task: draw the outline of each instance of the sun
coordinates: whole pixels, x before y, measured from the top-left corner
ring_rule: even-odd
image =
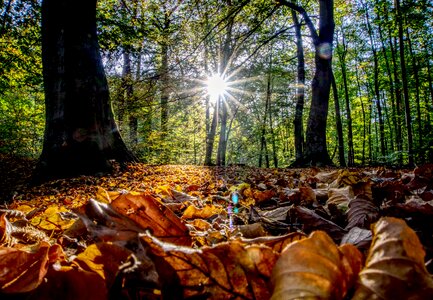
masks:
[[[207,78],[206,84],[207,92],[210,97],[216,101],[219,97],[224,95],[227,91],[228,85],[228,83],[222,75],[217,74],[213,74],[213,75]]]

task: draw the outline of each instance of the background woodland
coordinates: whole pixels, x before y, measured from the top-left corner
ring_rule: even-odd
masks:
[[[286,6],[272,1],[255,0],[249,1],[139,1],[99,0],[97,11],[99,40],[116,120],[122,135],[128,146],[141,161],[151,164],[242,164],[267,167],[284,167],[296,161],[305,146],[304,134],[312,96],[311,83],[315,70],[314,45],[304,17]],[[433,93],[432,65],[433,61],[432,2],[407,0],[341,1],[334,2],[335,26],[332,63],[334,81],[332,86],[326,132],[328,152],[333,162],[339,166],[372,165],[406,165],[431,162],[433,157],[432,127]],[[41,152],[44,128],[44,98],[41,53],[41,1],[8,0],[1,2],[0,45],[0,152],[28,157],[38,157]],[[223,62],[230,87],[215,121],[215,104],[206,93],[206,78],[220,71]],[[319,6],[316,1],[300,1],[296,4],[303,9],[317,27]],[[206,158],[206,142],[213,133],[214,140],[211,155]]]

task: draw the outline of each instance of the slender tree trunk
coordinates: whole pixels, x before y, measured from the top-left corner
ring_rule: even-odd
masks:
[[[219,140],[217,156],[217,165],[221,166],[225,166],[226,162],[227,138],[227,128],[228,110],[227,103],[221,103],[221,123]],[[231,17],[226,28],[226,32],[224,40],[223,47],[222,60],[220,65],[221,75],[225,75],[229,70],[229,64],[230,58],[233,52],[231,45],[232,41],[232,32],[234,21],[233,17]],[[232,5],[231,0],[227,0],[227,4],[230,8]],[[223,97],[220,97],[220,101],[223,102],[224,101]]]
[[[361,102],[361,107],[363,123],[363,131],[362,150],[362,154],[361,165],[365,166],[365,156],[366,136],[366,114],[364,106],[364,102],[362,100],[362,93],[359,75],[357,67],[356,69],[355,67],[357,85],[358,89],[358,97],[360,98]]]
[[[400,64],[402,76],[403,89],[405,112],[405,116],[407,133],[408,153],[408,162],[409,166],[414,166],[413,145],[412,127],[411,120],[410,104],[409,93],[407,75],[404,48],[403,27],[403,23],[402,16],[400,10],[400,0],[394,0],[395,8],[398,31],[399,46]]]
[[[411,57],[412,63],[412,70],[415,81],[415,95],[416,105],[417,117],[416,119],[418,139],[418,159],[421,163],[425,163],[425,158],[423,140],[423,133],[422,126],[420,96],[420,81],[417,60],[412,47],[412,43],[408,28],[406,30],[406,34],[409,48],[409,52]]]
[[[340,66],[343,80],[344,92],[345,98],[346,110],[348,141],[348,157],[347,162],[348,160],[347,166],[354,166],[354,154],[353,135],[352,120],[350,102],[348,86],[347,77],[347,71],[346,60],[347,48],[345,40],[344,32],[342,32],[342,45],[340,46],[337,38],[337,54],[339,57]],[[344,49],[340,50],[341,46]]]
[[[205,164],[205,165],[209,166],[212,165],[212,155],[215,138],[216,134],[216,130],[218,122],[219,109],[219,100],[217,99],[214,110],[213,117],[210,129],[207,135],[206,142]]]
[[[109,99],[109,92],[98,44],[96,25],[96,0],[43,0],[42,5],[42,51],[46,112],[46,124],[43,148],[35,174],[35,181],[42,181],[53,178],[65,177],[109,171],[111,158],[123,163],[135,160],[134,156],[127,149],[120,135],[113,116]],[[80,16],[81,21],[77,22],[76,16]]]
[[[344,146],[344,142],[342,124],[341,118],[339,101],[337,85],[336,84],[334,75],[333,75],[332,86],[334,99],[334,103],[336,116],[336,125],[338,141],[339,163],[341,167],[345,167],[346,165],[345,161]]]
[[[294,135],[295,153],[296,159],[301,159],[302,157],[304,145],[304,139],[303,116],[304,105],[305,99],[305,64],[303,44],[301,28],[301,25],[298,19],[297,14],[293,9],[292,11],[292,17],[295,27],[296,44],[297,54],[297,76],[296,99],[296,103],[294,123]]]
[[[390,38],[389,39],[391,54],[393,65],[393,70],[395,82],[396,107],[397,125],[397,133],[396,137],[398,156],[398,162],[401,167],[403,162],[402,151],[403,153],[402,132],[402,120],[401,115],[402,107],[401,109],[402,103],[401,82],[399,77],[397,61],[395,48],[391,36],[391,30],[389,30],[389,34]]]
[[[373,55],[374,69],[374,88],[375,102],[378,115],[379,124],[380,144],[381,155],[384,157],[386,154],[386,148],[385,137],[384,122],[382,113],[382,109],[380,96],[379,75],[379,63],[378,56],[373,35],[373,31],[371,26],[368,9],[368,6],[364,4],[365,10],[366,23],[367,25],[369,38],[370,40],[371,50]]]
[[[379,34],[381,42],[381,46],[382,54],[384,58],[385,62],[386,70],[388,77],[389,89],[389,93],[391,101],[391,116],[386,118],[390,124],[390,118],[392,121],[392,125],[389,125],[390,131],[391,132],[390,145],[391,151],[395,151],[394,140],[392,134],[393,130],[395,135],[397,135],[398,128],[397,119],[396,114],[397,116],[396,108],[394,80],[393,80],[390,66],[386,49],[384,37],[383,37],[381,25],[379,23]]]
[[[161,58],[162,56],[160,73],[161,85],[161,95],[160,99],[161,115],[161,131],[164,138],[167,134],[168,110],[169,91],[168,87],[169,83],[168,68],[168,46],[165,40],[161,46]]]
[[[429,89],[431,101],[431,106],[433,109],[433,78],[431,74],[432,74],[431,72],[433,71],[430,63],[430,60],[427,49],[426,48],[427,64],[427,78]]]
[[[220,166],[225,166],[226,164],[226,159],[227,137],[227,128],[228,110],[227,106],[228,104],[220,97],[219,102],[220,100],[221,114],[221,124],[220,131],[218,148],[217,157],[217,165]]]

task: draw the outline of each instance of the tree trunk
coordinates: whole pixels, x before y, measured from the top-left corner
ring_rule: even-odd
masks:
[[[403,89],[405,112],[405,116],[407,133],[408,153],[408,162],[409,166],[414,166],[413,148],[413,144],[412,127],[411,120],[410,103],[408,85],[406,66],[404,48],[403,28],[401,12],[400,11],[400,0],[395,0],[395,8],[398,31],[399,46],[400,64],[402,76]]]
[[[391,132],[390,139],[390,150],[393,151],[395,150],[394,144],[394,140],[392,132],[394,131],[394,134],[397,135],[398,127],[396,114],[396,107],[394,81],[392,77],[392,74],[385,45],[385,41],[382,33],[382,29],[380,23],[378,29],[381,42],[381,46],[382,54],[384,58],[389,85],[389,93],[391,101],[391,117],[386,119],[388,119],[388,124],[392,119],[392,128],[390,124],[390,134]]]
[[[406,34],[409,48],[409,52],[411,57],[412,63],[412,70],[415,81],[415,93],[416,107],[417,117],[416,119],[418,139],[418,160],[421,164],[425,162],[425,157],[423,141],[423,135],[421,115],[420,92],[420,79],[417,60],[412,47],[412,43],[408,28],[406,28]]]
[[[98,44],[96,25],[96,0],[44,0],[42,4],[42,51],[46,112],[46,124],[43,148],[35,174],[35,181],[39,182],[55,178],[75,176],[85,174],[94,174],[111,170],[110,160],[114,159],[121,163],[131,162],[135,160],[134,156],[128,151],[120,135],[114,119],[109,100],[109,92]],[[81,17],[77,23],[77,16]]]
[[[224,96],[220,96],[221,106],[221,117],[220,119],[221,123],[219,139],[217,155],[217,165],[221,166],[225,166],[226,161],[227,139],[227,130],[228,108]],[[232,41],[232,31],[234,22],[234,18],[230,16],[226,30],[223,46],[222,53],[222,60],[220,63],[220,75],[224,76],[224,75],[228,73],[229,65],[230,58],[233,52],[231,45]],[[229,8],[232,6],[231,0],[228,0],[226,4]]]
[[[222,96],[221,96],[219,100],[220,101],[221,113],[221,123],[219,139],[217,157],[217,165],[220,166],[225,166],[226,162],[226,158],[227,138],[227,127],[228,111],[227,105],[228,105],[225,101]]]
[[[355,68],[355,72],[357,84],[358,92],[358,96],[361,102],[361,107],[363,123],[363,133],[362,148],[362,152],[361,165],[365,165],[365,156],[366,136],[366,114],[363,101],[362,100],[362,92],[359,75],[358,70],[358,68]]]
[[[378,114],[379,125],[380,143],[381,155],[384,157],[386,154],[384,122],[382,112],[382,108],[380,100],[379,72],[378,56],[373,36],[373,33],[369,17],[368,6],[364,4],[366,15],[366,22],[368,30],[369,39],[370,39],[371,50],[373,55],[374,71],[374,96],[377,110]]]
[[[161,48],[161,67],[160,71],[161,87],[161,95],[160,99],[161,113],[161,133],[164,138],[167,134],[168,110],[168,101],[169,97],[168,88],[169,81],[168,74],[168,46],[166,42],[167,41],[163,41]]]
[[[312,83],[312,100],[306,133],[306,146],[302,158],[296,160],[293,165],[297,166],[318,165],[316,166],[327,165],[333,165],[328,153],[326,139],[326,130],[330,92],[332,80],[332,49],[334,30],[335,26],[334,19],[334,4],[333,0],[319,0],[319,30],[317,31],[311,19],[303,8],[285,0],[279,0],[278,2],[295,10],[302,14],[307,26],[309,27],[315,49],[315,74]]]
[[[213,165],[212,164],[212,155],[215,138],[217,125],[218,124],[219,106],[219,100],[217,99],[214,110],[213,117],[211,125],[210,130],[211,131],[207,132],[206,143],[205,162],[203,163],[207,166]]]
[[[292,9],[292,17],[295,27],[296,44],[297,54],[297,76],[296,99],[296,103],[294,123],[294,133],[295,155],[296,159],[302,159],[304,144],[303,112],[305,97],[305,64],[303,44],[302,38],[301,27],[296,12]]]
[[[336,117],[336,123],[338,142],[339,159],[339,163],[341,167],[345,167],[346,165],[345,161],[344,148],[344,142],[342,124],[340,110],[339,102],[338,91],[335,80],[335,77],[332,75],[333,76],[332,85],[334,100],[335,109]]]
[[[342,43],[341,47],[343,48],[341,51],[338,41],[337,37],[337,54],[339,58],[340,66],[342,75],[344,90],[346,109],[347,124],[348,136],[348,157],[347,162],[348,160],[347,166],[354,166],[354,155],[353,134],[352,121],[350,103],[348,87],[347,76],[347,71],[346,60],[347,48],[344,33],[342,28]]]

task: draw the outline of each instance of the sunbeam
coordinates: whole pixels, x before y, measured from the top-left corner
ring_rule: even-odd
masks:
[[[206,85],[207,93],[213,101],[217,101],[220,96],[225,96],[223,95],[227,92],[228,84],[228,83],[223,76],[218,74],[215,74],[207,78]]]

